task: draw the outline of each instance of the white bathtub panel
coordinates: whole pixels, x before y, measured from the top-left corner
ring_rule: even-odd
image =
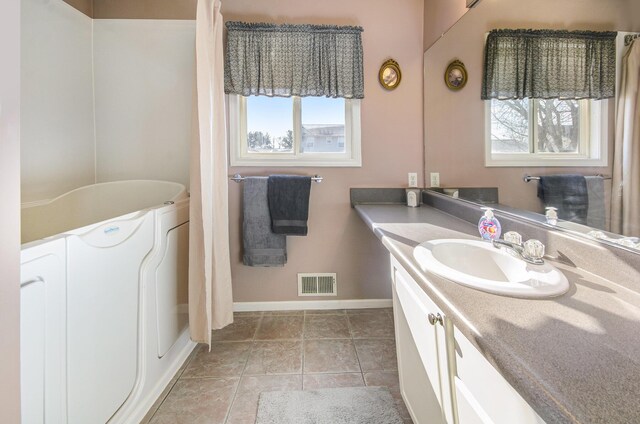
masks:
[[[140,272],[142,261],[151,250],[154,242],[153,227],[154,221],[152,211],[143,215],[128,218],[127,222],[115,220],[97,227],[85,234],[68,236],[67,241],[68,275],[68,345],[69,369],[68,374],[69,424],[105,423],[125,401],[133,389],[136,379],[137,369]],[[120,227],[119,231],[113,231],[113,227]],[[100,236],[106,240],[95,241]],[[104,241],[113,238],[114,242]]]
[[[28,202],[52,198],[77,187],[95,182],[95,154],[92,41],[92,20],[88,17],[61,0],[21,0],[21,36],[21,174],[22,202]]]
[[[195,74],[195,21],[119,19],[98,20],[94,20],[94,42],[97,160],[97,177],[99,182],[127,179],[147,178],[176,181],[188,186],[189,180],[189,148],[191,139],[193,86]]]
[[[158,315],[157,321],[158,337],[158,357],[163,357],[179,338],[181,334],[188,325],[188,263],[189,235],[189,224],[186,223],[170,230],[166,234],[166,246],[163,259],[156,271],[156,299]]]
[[[142,366],[139,371],[138,384],[126,402],[108,423],[111,424],[127,424],[140,422],[164,390],[196,345],[190,341],[187,321],[187,308],[188,286],[186,265],[188,261],[188,241],[184,236],[188,237],[189,199],[176,200],[174,205],[160,207],[153,209],[155,216],[155,243],[152,251],[143,262],[142,275],[143,298],[141,302],[142,312],[141,333],[139,339],[142,343],[139,355]],[[183,310],[185,315],[179,315]]]
[[[65,243],[64,239],[57,239],[24,249],[21,253],[21,283],[20,294],[21,320],[20,324],[21,374],[21,407],[23,424],[50,423],[66,423],[66,306]]]
[[[44,281],[35,279],[22,285],[20,292],[20,304],[22,317],[20,325],[21,342],[21,378],[22,422],[26,424],[45,423],[45,359],[46,355],[45,348],[46,326],[45,305],[46,290]]]

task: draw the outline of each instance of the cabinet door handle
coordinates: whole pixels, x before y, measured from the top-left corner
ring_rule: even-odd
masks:
[[[435,325],[438,323],[441,325],[443,325],[443,318],[441,314],[439,313],[436,314],[430,313],[428,315],[428,320],[431,325]]]

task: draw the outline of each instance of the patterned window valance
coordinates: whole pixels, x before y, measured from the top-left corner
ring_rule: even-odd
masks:
[[[615,42],[616,32],[530,30],[502,30],[491,30],[486,41],[484,71],[481,99],[521,99],[525,98],[600,99],[615,97],[616,49]]]
[[[279,25],[260,23],[227,22],[227,47],[225,61],[225,92],[244,96],[259,95],[288,97],[293,96],[322,96],[364,99],[363,61],[363,51],[361,39],[362,28],[349,26],[301,25]]]

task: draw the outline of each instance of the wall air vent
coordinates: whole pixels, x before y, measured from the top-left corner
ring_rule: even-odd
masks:
[[[337,296],[337,280],[336,273],[298,273],[298,296]]]

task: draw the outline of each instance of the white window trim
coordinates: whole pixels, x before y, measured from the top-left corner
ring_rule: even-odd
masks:
[[[241,166],[306,167],[362,167],[361,148],[361,131],[360,108],[361,101],[357,99],[345,99],[345,145],[348,149],[343,153],[300,153],[301,136],[298,125],[294,125],[293,131],[294,137],[294,146],[293,153],[248,153],[246,146],[247,131],[246,124],[246,98],[240,95],[228,94],[227,98],[229,109],[229,133],[230,155],[230,167]],[[301,122],[300,111],[301,98],[294,96],[293,122]]]
[[[592,101],[589,108],[590,117],[589,140],[589,154],[528,153],[492,153],[491,132],[491,100],[486,100],[485,105],[485,167],[605,167],[608,163],[609,115],[610,100]],[[583,144],[580,151],[585,151]]]

